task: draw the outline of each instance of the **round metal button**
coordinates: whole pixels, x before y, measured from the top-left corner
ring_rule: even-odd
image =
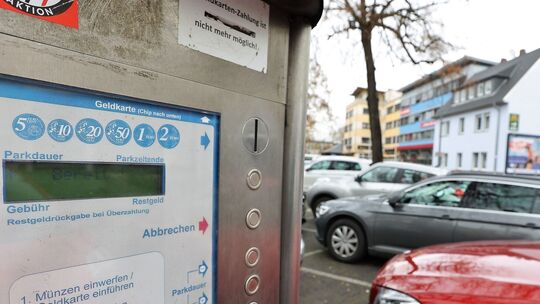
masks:
[[[261,211],[257,209],[253,209],[249,211],[246,217],[246,222],[247,226],[251,229],[255,229],[258,228],[261,222]]]
[[[260,277],[257,275],[251,275],[246,281],[245,286],[245,290],[248,295],[254,295],[259,289],[260,281]]]
[[[259,261],[260,257],[260,250],[256,247],[252,247],[246,252],[245,259],[246,265],[249,267],[253,267],[257,265]]]
[[[255,190],[259,189],[262,183],[262,174],[259,170],[255,169],[251,169],[253,170],[250,170],[247,176],[247,184],[250,189]]]

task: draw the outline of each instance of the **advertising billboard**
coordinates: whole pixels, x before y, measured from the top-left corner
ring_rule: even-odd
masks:
[[[540,175],[540,135],[532,135],[510,134],[508,138],[507,156],[506,165],[506,173],[536,175]]]

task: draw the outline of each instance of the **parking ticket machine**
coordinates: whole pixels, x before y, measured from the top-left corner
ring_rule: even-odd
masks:
[[[76,0],[0,0],[0,8],[0,268],[0,303],[21,304],[107,303],[114,304],[298,303],[301,171],[303,151],[303,131],[310,30],[320,16],[323,1],[198,0],[128,1]]]

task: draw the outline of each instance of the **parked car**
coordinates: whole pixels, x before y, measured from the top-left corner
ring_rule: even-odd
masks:
[[[306,195],[306,203],[311,209],[315,217],[319,216],[318,208],[320,204],[326,201],[338,198],[353,196],[360,196],[369,194],[391,192],[400,190],[412,184],[433,176],[446,174],[447,170],[416,164],[400,162],[385,162],[378,163],[361,172],[354,172],[355,174],[345,178],[330,180],[322,179],[307,190]]]
[[[490,242],[473,242],[434,246],[417,250],[397,256],[386,264],[379,272],[373,283],[370,294],[370,304],[392,303],[397,304],[417,304],[421,303],[442,304],[472,303],[477,304],[511,304],[540,303],[540,242],[506,241],[492,241]]]
[[[317,238],[323,245],[327,246],[331,255],[338,260],[346,262],[354,262],[369,254],[392,256],[411,249],[442,243],[482,240],[540,240],[540,179],[482,173],[459,173],[441,177],[432,178],[390,195],[373,195],[360,198],[348,198],[326,202],[320,206],[320,217],[316,219]]]
[[[315,161],[305,168],[304,177],[304,191],[305,191],[320,178],[326,178],[330,180],[332,179],[349,176],[355,176],[363,169],[367,168],[371,164],[370,160],[346,156],[320,156]]]

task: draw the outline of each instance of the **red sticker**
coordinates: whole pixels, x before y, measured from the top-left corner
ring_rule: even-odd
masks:
[[[78,29],[78,0],[0,0],[0,7],[8,10],[16,12],[36,18]]]

